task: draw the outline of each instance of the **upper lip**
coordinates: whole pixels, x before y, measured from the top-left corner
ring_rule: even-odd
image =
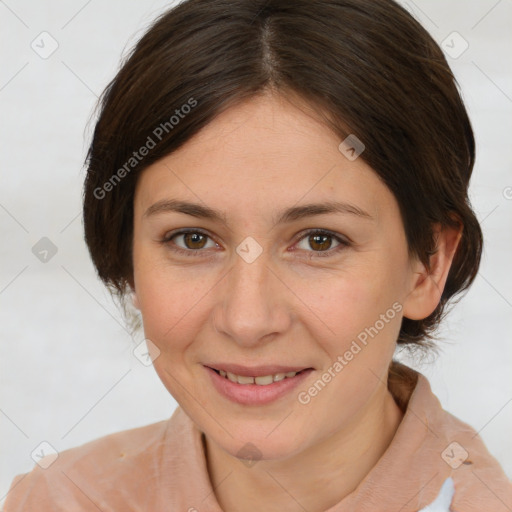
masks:
[[[273,375],[280,373],[294,372],[298,372],[306,369],[310,369],[312,367],[302,366],[293,366],[271,365],[266,365],[251,367],[228,363],[217,363],[211,364],[204,365],[215,370],[222,370],[240,376],[255,377]]]

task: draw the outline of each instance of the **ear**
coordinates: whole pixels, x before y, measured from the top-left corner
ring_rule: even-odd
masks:
[[[137,295],[135,291],[134,290],[131,294],[132,303],[136,309],[140,310],[140,306]]]
[[[413,261],[411,271],[411,285],[410,292],[404,301],[403,316],[412,320],[420,320],[429,316],[436,308],[440,301],[452,262],[461,238],[463,229],[462,225],[456,228],[435,225],[433,235],[436,242],[436,247],[429,259],[429,269],[417,258]]]

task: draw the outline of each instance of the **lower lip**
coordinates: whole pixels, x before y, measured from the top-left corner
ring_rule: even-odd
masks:
[[[263,405],[274,401],[289,393],[305,380],[314,369],[309,369],[305,370],[291,378],[286,378],[280,381],[268,385],[246,384],[235,383],[220,375],[209,367],[205,367],[209,374],[215,388],[220,394],[236,403],[244,405]]]

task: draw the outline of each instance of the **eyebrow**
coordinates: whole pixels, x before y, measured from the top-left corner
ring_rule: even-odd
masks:
[[[364,219],[373,220],[373,217],[366,211],[354,205],[343,202],[329,201],[315,204],[309,204],[291,207],[278,213],[275,224],[279,224],[288,223],[312,216],[337,213],[340,214],[349,214]],[[227,226],[228,222],[223,212],[200,204],[186,201],[171,199],[157,201],[144,212],[144,217],[148,217],[164,213],[174,212],[181,213],[195,217],[220,222]]]

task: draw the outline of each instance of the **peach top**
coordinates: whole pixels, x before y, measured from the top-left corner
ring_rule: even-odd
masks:
[[[179,406],[169,419],[142,427],[115,433],[61,452],[56,460],[45,470],[38,465],[29,473],[17,475],[13,481],[4,506],[4,512],[36,511],[41,512],[115,511],[188,512],[221,512],[210,482],[206,464],[203,434]],[[473,429],[443,409],[425,377],[408,367],[395,363],[399,372],[389,378],[389,388],[405,414],[389,447],[355,490],[325,512],[416,512],[420,511],[485,512],[512,512],[512,483]]]

